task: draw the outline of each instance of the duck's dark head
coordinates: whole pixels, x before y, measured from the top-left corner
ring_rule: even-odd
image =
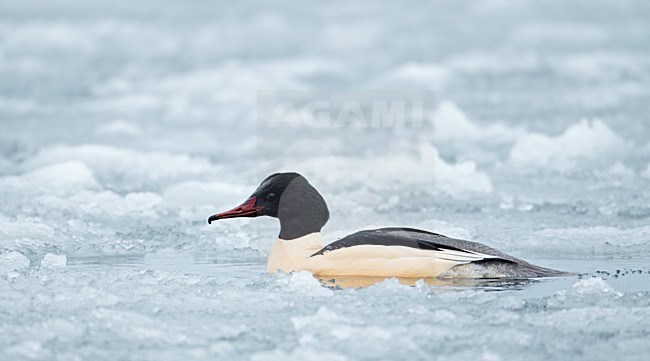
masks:
[[[329,211],[323,198],[318,192],[304,177],[297,173],[276,173],[266,178],[249,198],[239,206],[227,211],[213,215],[208,218],[208,223],[222,219],[244,217],[270,216],[280,219],[281,228],[279,238],[286,240],[295,239],[311,233],[320,231],[329,218]]]

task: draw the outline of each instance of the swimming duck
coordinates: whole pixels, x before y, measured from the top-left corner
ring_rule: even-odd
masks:
[[[327,245],[322,241],[321,230],[329,218],[328,206],[322,196],[304,177],[297,173],[278,173],[268,176],[246,201],[234,209],[213,215],[208,218],[208,223],[218,220],[231,218],[269,216],[280,220],[280,233],[268,256],[267,270],[271,273],[278,272],[308,271],[318,276],[353,276],[376,277],[432,278],[526,278],[560,276],[566,273],[534,265],[479,243],[447,237],[443,235],[419,229],[394,227],[359,231]]]

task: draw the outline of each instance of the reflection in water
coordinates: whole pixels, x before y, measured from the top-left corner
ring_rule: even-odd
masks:
[[[77,268],[82,268],[92,266],[104,266],[108,265],[113,266],[121,266],[134,267],[134,265],[141,264],[144,262],[145,256],[144,254],[131,254],[127,255],[112,255],[90,256],[74,256],[68,257],[67,262],[68,267]]]
[[[172,251],[167,252],[163,251],[154,254],[72,257],[68,259],[68,267],[75,269],[82,269],[88,267],[104,267],[153,269],[198,274],[220,274],[234,278],[245,278],[265,272],[265,265],[257,263],[235,263],[219,264],[202,259],[200,263],[190,254],[185,254]],[[481,279],[459,278],[395,278],[402,284],[414,287],[418,281],[430,286],[434,286],[441,290],[450,289],[455,290],[467,288],[478,288],[488,291],[519,290],[528,287],[541,279]],[[314,276],[323,286],[335,289],[368,287],[392,278],[382,277],[354,276],[338,276],[334,277]]]
[[[444,288],[479,288],[490,291],[513,290],[522,289],[538,281],[533,279],[491,279],[449,278],[445,279],[441,278],[395,278],[402,284],[410,286],[415,286],[418,281],[424,282],[426,285]],[[335,277],[317,277],[322,284],[326,287],[333,288],[358,288],[371,286],[391,278],[381,277],[347,276],[337,276]]]

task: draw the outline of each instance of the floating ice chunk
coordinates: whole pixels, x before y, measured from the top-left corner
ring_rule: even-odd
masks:
[[[250,96],[255,93],[250,90],[263,88],[275,82],[280,83],[284,86],[296,86],[300,88],[299,82],[295,80],[293,75],[300,75],[306,70],[299,62],[290,65],[299,65],[291,70],[291,66],[282,68],[288,64],[276,63],[248,66],[234,62],[230,62],[214,67],[182,72],[175,72],[163,78],[145,84],[147,90],[158,92],[172,96],[195,94],[204,94],[209,91],[214,92],[214,98],[223,101],[237,101],[236,97],[240,96],[239,101],[243,101],[242,94],[248,101]],[[278,68],[293,73],[278,76],[275,72]]]
[[[29,327],[28,328],[26,333],[32,335],[37,342],[45,343],[51,340],[55,340],[67,342],[70,342],[83,335],[83,328],[68,320],[60,318],[52,318],[40,323],[34,324]]]
[[[469,137],[474,138],[480,131],[479,127],[470,121],[465,114],[456,104],[450,101],[444,101],[439,104],[434,113],[435,134],[437,138],[441,138],[443,139]]]
[[[430,180],[434,182],[434,187],[440,188],[444,192],[454,195],[459,195],[467,192],[482,193],[490,193],[492,190],[492,185],[490,180],[486,174],[476,170],[476,163],[469,161],[465,161],[454,164],[445,162],[439,155],[437,149],[428,144],[421,144],[420,151],[421,163],[432,166],[428,172],[431,177]]]
[[[434,133],[437,140],[467,140],[471,141],[483,139],[489,139],[496,142],[512,141],[523,134],[523,130],[516,128],[512,128],[499,124],[494,124],[483,127],[473,123],[459,107],[454,102],[448,101],[442,101],[435,110],[433,116],[433,121],[435,128]]]
[[[259,65],[245,65],[234,62],[227,62],[222,65],[195,70],[174,72],[170,74],[162,74],[158,78],[147,81],[139,81],[123,86],[119,79],[116,84],[109,84],[98,89],[98,93],[106,93],[114,95],[103,102],[100,106],[112,109],[116,107],[133,111],[155,108],[167,110],[168,119],[186,122],[194,119],[207,120],[214,117],[213,111],[223,111],[215,103],[233,103],[244,109],[254,108],[257,93],[252,89],[270,89],[275,86],[285,89],[301,89],[305,87],[299,78],[305,73],[314,74],[305,70],[305,65],[311,62],[296,61],[291,63],[284,62],[266,63]],[[238,119],[240,118],[231,116],[223,118]],[[247,113],[254,117],[254,113]]]
[[[551,137],[543,134],[535,133],[528,134],[518,139],[511,149],[509,158],[512,163],[519,166],[528,166],[540,168],[548,168],[558,171],[567,171],[577,165],[578,161],[598,161],[602,159],[611,159],[612,155],[620,154],[625,144],[621,138],[605,124],[598,120],[581,120],[580,122],[571,126],[562,134],[556,137]]]
[[[429,89],[436,89],[447,83],[451,75],[449,69],[441,65],[430,63],[405,63],[391,70],[385,75],[381,76],[377,81],[381,84],[395,84],[408,83],[411,87],[414,84],[420,84]]]
[[[10,354],[24,357],[28,359],[51,359],[51,353],[48,349],[44,348],[42,344],[35,340],[26,340],[18,344],[7,349],[7,353]]]
[[[634,182],[638,175],[636,171],[621,161],[615,161],[614,163],[607,167],[604,165],[593,170],[594,175],[600,180],[606,181],[610,186],[619,186],[630,183]]]
[[[161,203],[162,197],[156,193],[148,192],[135,192],[127,194],[124,198],[126,209],[130,212],[145,212],[150,211],[154,207]]]
[[[542,63],[540,56],[534,53],[519,53],[515,56],[506,52],[500,54],[492,52],[488,53],[484,52],[466,52],[446,58],[445,64],[455,73],[502,73],[531,71],[538,68]]]
[[[368,289],[374,291],[395,291],[399,293],[412,290],[412,287],[401,283],[397,278],[391,277],[393,278],[387,278],[382,281],[375,284],[369,287]]]
[[[287,289],[291,291],[309,295],[312,296],[320,296],[329,297],[333,295],[333,291],[325,287],[313,276],[311,272],[305,271],[298,272],[293,272],[289,274],[287,285]]]
[[[152,342],[168,344],[181,344],[189,342],[188,337],[182,333],[170,332],[166,332],[166,327],[164,321],[148,315],[132,311],[112,309],[108,308],[99,307],[92,312],[94,319],[105,322],[110,320],[109,324],[114,325],[115,332],[126,338],[133,339],[142,342]]]
[[[11,251],[11,252],[0,253],[0,274],[2,276],[11,274],[13,272],[20,272],[25,270],[30,267],[30,262],[28,258],[21,253],[17,251]]]
[[[111,306],[116,305],[119,301],[118,297],[104,290],[99,289],[94,287],[82,287],[78,292],[78,298],[77,302],[86,303],[90,301],[91,302],[99,306]]]
[[[162,202],[162,197],[156,193],[148,192],[139,192],[129,193],[123,197],[111,191],[93,192],[84,191],[65,199],[52,200],[53,202],[52,206],[58,209],[66,209],[82,214],[93,215],[99,217],[118,217],[130,215],[140,218],[143,217],[158,217],[154,208]]]
[[[8,239],[13,238],[13,239],[24,238],[40,238],[42,239],[54,236],[54,229],[48,225],[43,223],[42,220],[35,218],[26,218],[20,217],[16,219],[11,219],[0,214],[0,236],[4,236]]]
[[[45,167],[28,174],[26,178],[41,186],[48,186],[67,189],[72,188],[95,188],[97,184],[92,171],[84,163],[71,161],[73,162],[60,163]]]
[[[117,120],[101,125],[97,128],[97,133],[101,135],[122,136],[133,136],[138,135],[140,131],[138,127],[134,124],[123,120]]]
[[[189,207],[194,206],[207,206],[216,207],[221,205],[224,209],[238,204],[250,193],[253,186],[220,182],[210,182],[186,181],[169,186],[164,190],[163,195],[165,201],[175,204]]]
[[[327,339],[332,351],[338,351],[339,349],[352,351],[358,358],[369,359],[374,359],[386,352],[393,345],[385,345],[395,338],[392,328],[375,326],[366,319],[353,317],[349,315],[340,315],[325,306],[321,306],[315,314],[304,316],[290,317],[299,338],[299,342],[302,347],[318,349],[322,341]]]
[[[459,196],[468,193],[488,193],[492,191],[492,183],[486,174],[476,170],[476,164],[470,160],[454,164],[448,163],[440,157],[436,148],[429,144],[421,143],[419,149],[419,159],[415,159],[406,155],[388,157],[376,159],[374,163],[372,179],[381,179],[386,182],[404,183],[414,185],[427,186],[427,190],[433,193],[441,192],[455,196]]]
[[[93,170],[96,175],[105,183],[128,190],[135,190],[146,186],[153,187],[163,182],[192,178],[210,171],[214,169],[208,160],[203,158],[197,158],[186,155],[177,155],[165,152],[155,152],[147,153],[102,145],[91,144],[78,146],[59,146],[42,150],[33,158],[26,162],[27,167],[38,167],[63,161],[73,160],[84,163]]]
[[[67,256],[64,254],[60,255],[49,253],[47,253],[43,258],[41,262],[41,267],[51,269],[56,269],[65,268],[67,264]]]
[[[499,205],[500,208],[506,210],[514,208],[514,197],[511,195],[501,195],[501,201]]]
[[[300,162],[293,162],[280,168],[295,170],[306,175],[314,175],[316,179],[331,186],[335,184],[340,185],[364,184],[372,188],[379,187],[383,184],[399,184],[434,193],[444,193],[454,196],[462,196],[479,193],[490,193],[492,189],[492,183],[486,173],[476,170],[476,163],[472,161],[463,161],[456,163],[449,163],[440,157],[436,148],[429,143],[420,143],[419,148],[419,157],[406,153],[398,153],[380,157],[359,158],[355,157],[330,157],[313,158]],[[359,171],[359,164],[365,164],[364,171]],[[368,179],[376,179],[382,182],[369,182]],[[327,172],[322,171],[327,168]]]
[[[429,81],[438,81],[445,80],[448,76],[448,70],[444,67],[436,64],[426,63],[406,63],[406,64],[399,66],[395,72],[395,74],[404,78],[413,79],[421,79],[425,78]]]
[[[308,271],[298,271],[289,273],[279,272],[270,276],[272,282],[285,292],[295,293],[301,297],[310,297],[314,296],[321,297],[329,297],[333,295],[333,291],[325,286]]]
[[[338,315],[325,306],[321,306],[314,315],[309,316],[293,317],[291,319],[295,329],[298,330],[312,328],[317,325],[327,324],[346,323],[350,321]]]
[[[65,194],[75,192],[82,189],[97,189],[99,186],[95,178],[91,169],[82,162],[74,161],[51,164],[19,176],[13,176],[0,178],[0,189],[9,190],[13,193],[18,193],[29,194],[40,193],[53,194],[51,193]]]
[[[521,203],[516,209],[522,212],[529,212],[533,210],[534,209],[534,205],[529,203]]]
[[[580,295],[601,294],[609,294],[614,295],[618,297],[622,296],[622,293],[616,291],[604,280],[600,278],[589,278],[580,280],[573,284],[572,288],[574,292]]]

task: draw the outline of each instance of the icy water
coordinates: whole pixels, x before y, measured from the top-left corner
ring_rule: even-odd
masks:
[[[368,360],[372,359],[499,360],[645,360],[650,352],[650,161],[650,6],[644,1],[515,1],[303,3],[280,1],[270,3],[154,1],[95,3],[71,0],[54,3],[7,0],[0,2],[0,360],[250,360]],[[434,280],[343,280],[355,288],[305,273],[266,275],[265,258],[279,230],[274,219],[234,219],[206,225],[207,216],[242,202],[268,173],[289,170],[303,173],[327,200],[332,217],[322,233],[330,242],[359,229],[394,225],[421,228],[486,244],[541,265],[581,274],[558,279],[442,282]],[[370,90],[380,98],[415,90],[433,98],[424,123],[405,127],[369,127],[349,123],[315,131],[305,126],[272,128],[259,110],[272,104],[262,94],[346,97]]]

